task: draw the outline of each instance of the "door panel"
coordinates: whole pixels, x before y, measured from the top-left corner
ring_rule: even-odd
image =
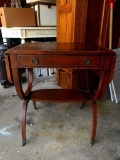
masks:
[[[69,0],[58,0],[57,3],[57,26],[58,30],[57,35],[57,41],[60,42],[81,42],[81,43],[85,42],[86,29],[87,11],[88,4],[88,0]]]

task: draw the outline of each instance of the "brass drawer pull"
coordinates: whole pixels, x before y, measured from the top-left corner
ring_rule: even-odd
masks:
[[[32,59],[32,63],[36,65],[39,63],[38,57],[37,59],[36,57]]]
[[[84,62],[85,65],[89,65],[91,63],[90,59],[85,59]]]

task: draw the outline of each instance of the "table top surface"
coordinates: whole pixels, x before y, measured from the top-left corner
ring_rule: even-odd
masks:
[[[116,55],[113,51],[106,48],[100,47],[97,45],[91,44],[75,43],[58,43],[54,42],[49,43],[43,42],[38,42],[34,43],[28,43],[22,44],[13,48],[7,50],[6,53],[11,55],[12,54],[43,54],[74,54],[81,54],[81,55],[86,53],[86,54],[90,53],[96,55],[105,54]]]

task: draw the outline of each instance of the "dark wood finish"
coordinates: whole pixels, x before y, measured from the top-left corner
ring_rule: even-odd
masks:
[[[120,42],[120,32],[119,27],[120,29],[120,23],[119,19],[120,15],[120,1],[118,0],[116,0],[115,5],[114,3],[113,17],[113,34],[112,38],[113,36],[112,40],[113,38],[112,43],[112,47],[113,49],[118,48],[118,43],[119,43],[119,47],[120,47],[120,43],[119,42]]]
[[[102,96],[106,88],[107,84],[111,81],[113,76],[116,58],[116,54],[112,51],[95,45],[91,45],[75,43],[76,44],[70,43],[28,43],[9,49],[4,54],[9,57],[10,62],[12,71],[14,84],[19,98],[24,100],[22,112],[22,141],[23,141],[22,145],[25,145],[26,139],[26,119],[27,107],[29,100],[33,101],[34,108],[36,108],[36,101],[63,102],[76,102],[81,101],[83,107],[86,100],[91,100],[92,104],[92,115],[93,113],[92,123],[91,146],[95,141],[97,122],[97,109],[96,100]],[[86,81],[86,85],[84,90],[64,89],[59,89],[31,90],[32,86],[32,68],[35,68],[44,67],[58,68],[60,67],[78,69],[82,70],[85,74]],[[99,71],[100,79],[98,87],[95,93],[89,84],[90,84],[88,73],[93,70]],[[24,68],[28,68],[29,72],[29,77],[28,86],[25,92],[23,91],[21,82],[20,71]]]
[[[4,4],[6,4],[6,7],[10,7],[11,5],[11,0],[0,0],[0,7],[4,7]]]
[[[108,0],[98,0],[100,1],[93,0],[89,0],[88,7],[87,18],[86,35],[85,42],[88,43],[96,44],[100,46],[107,47],[108,47],[109,37],[109,14],[110,12]]]

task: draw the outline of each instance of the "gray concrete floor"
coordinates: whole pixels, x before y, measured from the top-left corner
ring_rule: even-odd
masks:
[[[18,98],[16,94],[14,86],[5,89],[0,85],[0,159],[3,160],[67,160],[120,160],[120,104],[115,104],[109,99],[104,98],[98,101],[98,125],[97,130],[96,143],[92,147],[89,145],[91,133],[91,105],[89,101],[86,104],[84,109],[80,110],[80,103],[37,103],[38,110],[34,110],[33,106],[31,101],[29,102],[27,116],[27,142],[26,146],[22,147],[21,144],[21,131],[20,126],[21,114],[21,110],[23,101]],[[35,79],[34,83],[37,82],[33,89],[38,88],[56,88],[54,77],[42,81],[39,79]],[[23,83],[23,87],[26,88],[26,83]]]

